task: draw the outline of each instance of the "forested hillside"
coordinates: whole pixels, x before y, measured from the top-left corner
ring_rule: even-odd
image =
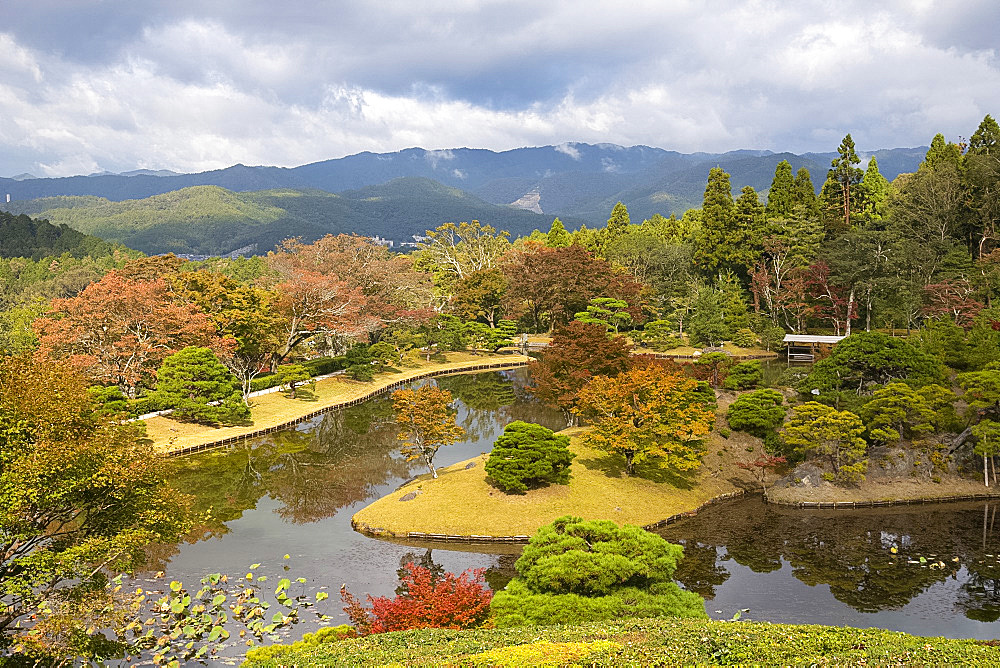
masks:
[[[325,234],[356,233],[406,242],[445,222],[480,220],[519,236],[547,226],[552,218],[520,209],[491,205],[468,193],[425,179],[411,178],[336,194],[315,190],[284,189],[237,193],[214,186],[197,186],[139,200],[113,201],[91,196],[61,196],[7,204],[15,212],[36,216],[149,253],[222,254],[250,246],[250,252],[265,253],[290,236],[312,241]]]
[[[6,258],[21,257],[36,259],[48,256],[56,256],[68,253],[77,259],[88,255],[104,255],[110,253],[111,245],[99,238],[82,233],[64,224],[54,225],[45,220],[35,220],[26,215],[14,215],[0,210],[0,257]]]

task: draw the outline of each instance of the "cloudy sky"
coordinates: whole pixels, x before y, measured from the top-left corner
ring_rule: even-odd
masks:
[[[667,0],[592,1],[407,0],[378,2],[267,0],[0,0],[0,177],[24,172],[52,176],[142,168],[199,171],[238,163],[292,166],[367,150],[380,152],[418,146],[430,149],[469,146],[499,150],[572,141],[650,145],[687,152],[754,148],[796,152],[833,150],[846,131],[852,133],[860,149],[923,145],[938,131],[953,140],[970,135],[986,113],[1000,114],[1000,4],[993,0],[934,0],[730,2]]]

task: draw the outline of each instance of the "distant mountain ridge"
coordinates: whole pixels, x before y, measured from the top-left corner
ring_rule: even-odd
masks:
[[[776,163],[787,158],[795,168],[807,166],[818,189],[835,153],[790,154],[742,149],[721,154],[701,153],[686,154],[645,146],[624,147],[611,144],[568,143],[552,146],[522,148],[499,152],[483,149],[460,148],[443,150],[407,149],[391,153],[361,153],[292,168],[235,166],[193,174],[172,174],[162,171],[138,170],[121,174],[52,178],[0,179],[0,196],[8,192],[15,201],[55,196],[97,196],[113,201],[145,198],[192,186],[213,185],[235,192],[277,189],[312,189],[335,193],[386,183],[396,178],[413,177],[428,179],[471,193],[492,204],[509,205],[537,190],[538,196],[532,203],[545,214],[577,216],[595,224],[604,221],[615,201],[624,201],[636,217],[683,211],[700,203],[709,168],[718,165],[730,172],[735,192],[747,184],[762,192],[769,187]],[[925,155],[926,147],[877,150],[863,155],[876,155],[883,174],[891,180],[900,173],[914,171]]]

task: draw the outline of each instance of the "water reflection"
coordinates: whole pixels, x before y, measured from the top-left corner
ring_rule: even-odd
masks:
[[[755,574],[774,574],[787,569],[796,580],[812,588],[796,588],[796,601],[768,600],[754,592],[745,597],[745,604],[761,608],[822,609],[829,604],[829,595],[859,613],[904,610],[920,596],[933,590],[940,613],[950,617],[956,611],[971,620],[993,622],[1000,618],[1000,561],[994,524],[997,502],[915,506],[853,511],[805,511],[764,504],[760,499],[748,499],[709,509],[693,518],[657,531],[667,539],[685,545],[686,556],[675,576],[688,588],[711,600],[728,587],[726,598],[760,580],[731,565],[732,561]]]

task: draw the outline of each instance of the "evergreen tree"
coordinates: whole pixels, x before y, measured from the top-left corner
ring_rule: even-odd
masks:
[[[694,305],[694,314],[689,318],[688,333],[693,345],[719,346],[725,338],[727,331],[724,321],[724,312],[722,294],[708,286],[704,286],[699,289],[697,298]]]
[[[700,224],[697,231],[695,261],[702,271],[708,275],[713,275],[728,262],[728,250],[727,237],[733,226],[734,207],[729,174],[717,166],[710,170],[704,196]]]
[[[833,159],[821,195],[823,199],[824,214],[827,220],[827,228],[841,232],[851,229],[852,216],[860,207],[862,198],[858,188],[863,176],[863,171],[856,166],[860,163],[851,134],[847,134],[838,148],[838,157]]]
[[[962,154],[961,147],[954,143],[947,142],[942,134],[938,133],[934,137],[926,154],[924,162],[921,163],[920,169],[935,169],[947,165],[953,165],[957,166],[961,163]]]
[[[605,228],[601,231],[600,238],[600,242],[602,247],[625,234],[628,230],[630,223],[630,219],[628,211],[625,205],[619,201],[615,205]]]
[[[746,278],[757,262],[762,246],[765,233],[765,207],[761,204],[755,189],[746,185],[742,190],[734,205],[733,219],[734,225],[727,238],[728,252],[728,262],[731,269],[739,271],[740,275]]]
[[[879,171],[876,157],[872,156],[867,167],[861,184],[862,202],[859,213],[859,218],[864,227],[881,225],[888,201],[891,188],[891,184]]]
[[[506,425],[504,432],[496,441],[484,469],[495,485],[506,492],[525,492],[529,485],[537,485],[541,483],[568,484],[570,476],[569,466],[575,455],[569,451],[569,437],[556,434],[551,430],[538,424],[516,421]]]
[[[240,383],[209,348],[189,346],[166,358],[157,373],[158,382],[155,396],[160,405],[173,408],[172,418],[206,424],[240,424],[249,420],[250,412],[243,400]]]
[[[815,189],[808,169],[803,167],[798,170],[793,183],[792,194],[793,205],[801,205],[810,216],[818,216],[820,211]]]
[[[546,245],[553,248],[569,246],[572,242],[572,237],[566,230],[561,220],[557,216],[553,221],[548,232],[546,240]]]
[[[997,153],[1000,148],[1000,126],[997,122],[991,115],[987,114],[970,139],[968,150],[969,154],[974,155],[991,155]]]
[[[787,160],[783,160],[777,165],[767,199],[766,214],[767,218],[779,218],[789,216],[795,203],[794,180],[791,165]]]

